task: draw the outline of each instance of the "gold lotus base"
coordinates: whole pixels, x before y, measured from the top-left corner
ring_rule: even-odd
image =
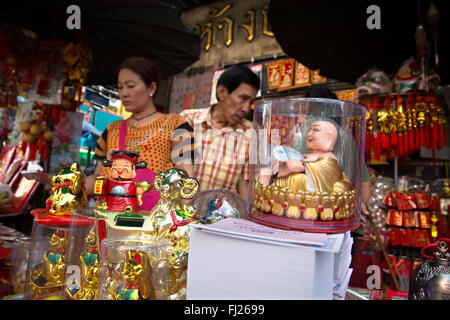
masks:
[[[334,192],[330,193],[324,192],[299,191],[295,193],[291,192],[288,188],[280,188],[272,185],[266,186],[255,180],[254,186],[253,207],[252,215],[259,211],[265,213],[272,214],[279,217],[285,217],[298,220],[323,221],[336,221],[348,219],[354,215],[355,207],[355,189],[341,192]]]

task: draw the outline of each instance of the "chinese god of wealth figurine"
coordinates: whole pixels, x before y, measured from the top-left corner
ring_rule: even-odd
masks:
[[[182,200],[193,199],[198,192],[200,186],[197,180],[188,176],[187,172],[183,170],[172,168],[165,172],[159,173],[154,180],[154,188],[159,192],[161,197],[156,205],[152,210],[150,216],[153,228],[152,236],[169,240],[170,244],[168,249],[169,259],[169,277],[168,292],[170,300],[176,300],[185,299],[189,238],[189,224],[199,222],[196,216],[197,212],[195,207],[186,203],[182,204]]]
[[[259,173],[258,181],[254,183],[254,209],[277,216],[298,219],[327,221],[347,219],[353,215],[355,191],[332,151],[337,138],[337,128],[333,123],[323,120],[312,122],[306,137],[306,148],[310,153],[301,154],[293,148],[289,148],[291,155],[279,162],[278,172],[274,173],[272,168],[262,168]],[[283,145],[276,148],[284,148]]]
[[[59,216],[66,215],[70,215],[75,208],[87,207],[87,198],[85,190],[85,176],[82,172],[80,166],[76,161],[71,166],[62,170],[52,178],[52,195],[46,200],[46,208],[49,214]]]
[[[99,264],[99,255],[95,228],[91,228],[89,233],[85,240],[86,249],[81,253],[79,260],[79,266],[81,271],[80,282],[82,283],[78,284],[74,278],[71,283],[67,283],[66,290],[68,297],[74,300],[96,300],[98,295]]]
[[[68,232],[63,230],[56,230],[53,234],[49,243],[49,251],[44,256],[42,262],[34,266],[31,271],[30,278],[30,283],[33,297],[37,297],[42,296],[49,293],[57,291],[62,289],[66,265],[65,256],[67,244],[67,240]]]
[[[449,253],[450,239],[443,238],[431,245],[427,246],[422,249],[422,254],[429,259],[416,268],[411,275],[408,298],[410,300],[450,300],[450,251]],[[434,248],[433,257],[423,253],[430,248]]]
[[[103,160],[103,166],[111,168],[107,178],[103,177],[98,177],[95,183],[94,190],[94,195],[99,196],[96,204],[96,208],[101,210],[122,212],[129,213],[134,213],[138,211],[139,207],[142,203],[142,194],[150,190],[152,186],[146,181],[135,182],[131,180],[136,177],[136,169],[142,168],[146,167],[146,161],[138,162],[138,153],[134,152],[120,151],[113,151],[111,160]]]

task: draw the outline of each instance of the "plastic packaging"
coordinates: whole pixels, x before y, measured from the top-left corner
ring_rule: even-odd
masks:
[[[99,296],[100,300],[168,300],[169,274],[169,257],[167,253],[168,241],[154,238],[149,236],[135,237],[106,238],[101,243],[101,258],[100,279]]]
[[[306,230],[312,232],[341,232],[356,229],[360,220],[362,168],[364,157],[364,145],[366,112],[363,106],[353,103],[329,99],[307,98],[287,98],[263,101],[255,104],[251,158],[251,178],[248,214],[251,219],[262,224],[288,229]]]

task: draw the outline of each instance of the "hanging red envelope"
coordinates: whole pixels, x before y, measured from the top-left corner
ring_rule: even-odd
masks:
[[[414,195],[414,194],[407,193],[402,195],[404,196],[402,197],[403,201],[403,210],[410,210],[415,209],[417,208],[416,199]]]
[[[403,211],[403,222],[402,226],[406,228],[412,228],[416,227],[416,225],[414,217],[415,216],[413,212],[414,211]]]
[[[403,228],[405,229],[401,229],[401,237],[402,237],[401,241],[401,245],[407,247],[412,246],[412,230],[408,228]]]
[[[416,246],[421,248],[429,244],[430,242],[427,230],[415,230],[416,232],[415,236]]]
[[[430,213],[431,212],[425,211],[417,211],[419,224],[419,228],[425,229],[429,229],[431,228]]]
[[[388,225],[398,226],[401,227],[403,223],[403,211],[399,210],[390,209],[389,211],[388,209]]]
[[[416,200],[417,208],[420,209],[428,209],[430,206],[430,200],[425,192],[419,192],[414,194]]]
[[[390,242],[392,246],[397,246],[401,244],[401,233],[400,233],[398,228],[391,228],[387,231],[388,233]]]

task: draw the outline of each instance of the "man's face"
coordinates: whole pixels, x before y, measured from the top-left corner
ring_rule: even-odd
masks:
[[[221,85],[218,87],[218,91],[220,102],[218,103],[222,104],[222,108],[225,119],[231,126],[235,126],[249,113],[251,106],[252,101],[256,98],[257,93],[257,89],[250,85],[246,83],[241,83],[240,86],[230,93],[228,91],[224,86]]]
[[[112,163],[111,168],[109,176],[111,179],[115,179],[119,180],[121,179],[126,180],[130,180],[134,178],[136,176],[135,169],[134,165],[128,160],[124,159],[116,159],[112,161]]]
[[[314,151],[319,151],[326,152],[332,150],[337,137],[337,131],[333,124],[329,122],[325,121],[316,121],[311,124],[308,134],[306,136],[306,149]]]

